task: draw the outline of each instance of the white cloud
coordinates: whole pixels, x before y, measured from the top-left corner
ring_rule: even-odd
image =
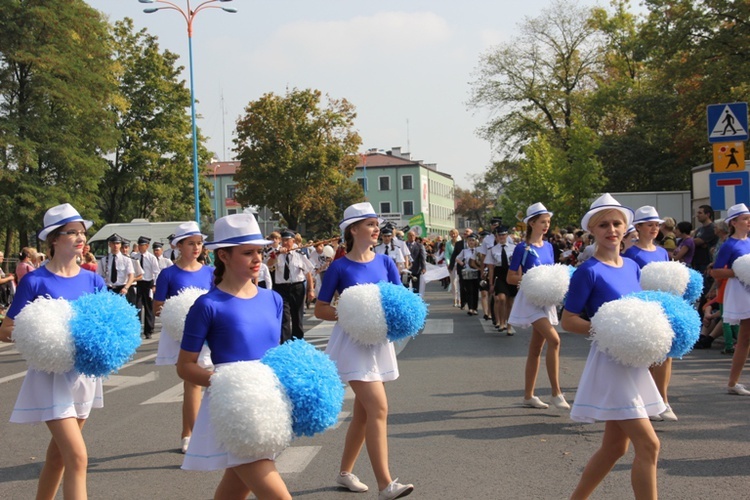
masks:
[[[250,60],[256,67],[278,71],[294,68],[335,64],[347,64],[370,61],[374,64],[396,64],[398,59],[406,55],[439,45],[450,39],[451,31],[446,20],[432,12],[383,12],[368,16],[359,16],[347,20],[327,21],[300,21],[281,26],[263,47],[251,54]]]

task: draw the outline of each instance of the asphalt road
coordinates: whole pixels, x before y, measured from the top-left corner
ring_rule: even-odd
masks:
[[[573,489],[586,462],[600,444],[604,424],[582,425],[571,421],[567,413],[554,409],[538,410],[521,407],[524,366],[529,334],[522,331],[511,337],[494,333],[486,322],[451,307],[452,299],[435,283],[426,292],[431,311],[425,332],[407,343],[399,355],[400,379],[388,384],[390,465],[393,476],[415,484],[414,499],[565,499]],[[205,473],[180,471],[182,456],[179,452],[181,385],[173,367],[158,367],[153,364],[157,345],[154,339],[141,346],[134,361],[105,384],[105,408],[93,411],[84,431],[89,453],[88,493],[92,499],[211,499],[222,472]],[[724,391],[731,358],[720,354],[721,345],[695,352],[675,363],[669,400],[680,421],[655,424],[662,446],[658,471],[660,496],[669,499],[750,498],[750,397],[730,396]],[[33,499],[49,436],[46,426],[7,424],[26,366],[10,344],[1,346],[0,355],[0,499]],[[354,472],[372,488],[367,494],[354,494],[337,489],[334,483],[352,401],[348,393],[340,426],[316,437],[297,440],[276,462],[294,498],[315,499],[376,498],[376,484],[364,449]],[[585,337],[562,333],[561,381],[569,401],[573,400],[589,346]],[[619,463],[591,498],[616,499],[632,497],[630,486],[631,451]],[[331,327],[307,316],[308,340],[323,348]],[[549,399],[549,385],[542,365],[537,393],[544,401]]]

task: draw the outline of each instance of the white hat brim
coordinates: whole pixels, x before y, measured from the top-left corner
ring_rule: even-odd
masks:
[[[172,240],[171,244],[174,245],[178,244],[181,241],[187,238],[195,236],[201,236],[203,242],[204,241],[205,242],[207,235],[200,233],[196,234],[188,234],[177,236]]]
[[[83,223],[86,230],[91,229],[89,228],[93,225],[93,221],[81,219],[79,220],[70,221],[60,224],[52,225],[44,229],[38,233],[38,239],[42,241],[46,241],[47,236],[56,229],[64,226],[69,223],[79,222]]]
[[[210,250],[214,250],[222,248],[225,248],[243,245],[247,244],[257,246],[265,246],[273,244],[273,242],[268,240],[262,239],[249,239],[245,241],[235,242],[224,242],[220,241],[214,242],[205,242],[204,247]]]
[[[355,217],[342,222],[339,226],[341,233],[344,233],[345,229],[352,224],[366,219],[373,218],[372,216],[363,216],[361,217]],[[376,217],[379,225],[384,223],[386,221],[380,217]]]

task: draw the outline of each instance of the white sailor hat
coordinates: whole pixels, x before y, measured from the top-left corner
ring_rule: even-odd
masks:
[[[652,206],[647,206],[640,207],[636,210],[634,215],[633,224],[634,225],[645,222],[652,222],[654,221],[660,224],[665,221],[659,217],[656,209]]]
[[[605,210],[614,209],[620,211],[625,217],[627,226],[629,226],[633,223],[634,211],[628,207],[623,206],[608,193],[604,193],[592,203],[588,212],[584,216],[581,223],[581,228],[584,230],[588,230],[588,225],[592,216],[597,213]]]
[[[526,211],[526,215],[523,220],[524,223],[529,223],[530,219],[539,215],[546,214],[553,215],[553,212],[548,211],[544,205],[540,202],[537,202],[528,207]]]
[[[728,222],[733,219],[741,215],[750,213],[750,211],[744,203],[740,203],[732,206],[728,209],[726,218],[723,221]]]
[[[48,209],[44,216],[44,228],[37,234],[40,241],[45,241],[50,232],[67,224],[73,222],[82,222],[86,231],[93,225],[92,221],[83,219],[75,208],[68,203],[65,203]]]
[[[202,234],[198,225],[195,221],[188,221],[180,224],[177,228],[171,241],[172,244],[175,245],[182,240],[189,237],[194,236],[201,236],[202,240],[206,240],[206,235]]]
[[[271,244],[274,242],[264,239],[257,222],[254,216],[249,213],[228,215],[217,220],[214,226],[214,240],[210,242],[205,242],[205,247],[212,250],[247,244],[262,246]]]
[[[383,224],[383,219],[379,218],[371,204],[368,202],[362,202],[350,206],[345,210],[343,219],[339,226],[342,234],[348,226],[358,221],[370,218],[378,218],[378,224]]]

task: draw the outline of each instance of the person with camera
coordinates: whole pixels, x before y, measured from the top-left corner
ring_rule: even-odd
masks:
[[[456,263],[462,267],[461,271],[463,279],[467,292],[468,315],[478,315],[477,309],[479,297],[480,269],[482,265],[478,259],[479,255],[478,250],[478,239],[477,234],[473,233],[466,237],[467,247],[463,249],[456,259]]]

